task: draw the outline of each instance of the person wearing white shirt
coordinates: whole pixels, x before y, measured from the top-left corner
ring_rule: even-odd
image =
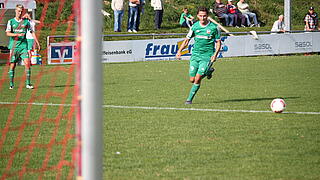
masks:
[[[160,29],[161,27],[163,15],[163,0],[151,0],[151,5],[154,9],[155,13],[155,29]]]
[[[285,28],[284,17],[285,16],[281,15],[277,18],[279,19],[275,21],[271,30],[273,32],[285,32]]]
[[[114,12],[114,32],[121,32],[121,28],[122,20],[124,13],[124,0],[112,0],[111,7]]]
[[[248,3],[245,2],[245,0],[239,0],[239,3],[238,1],[237,6],[241,13],[246,17],[247,21],[247,26],[251,26],[250,27],[254,26],[259,27],[260,25],[258,23],[257,18],[255,13],[251,12],[250,12]],[[250,18],[252,18],[254,22],[254,24],[251,24]]]
[[[137,33],[137,26],[138,10],[139,6],[138,5],[140,4],[140,0],[129,0],[129,4],[128,19],[128,24],[127,28],[128,32],[132,32]]]
[[[32,36],[32,32],[35,32],[35,27],[38,22],[39,25],[40,21],[38,20],[32,19],[31,16],[31,12],[27,12],[23,17],[24,19],[28,19],[30,26],[30,31],[27,31],[26,35],[27,43],[27,48],[30,60],[32,56],[32,55],[31,51],[35,50],[39,50],[41,49],[35,49],[35,43],[34,45],[35,40],[33,34]],[[40,48],[40,46],[38,40],[36,42],[38,46],[38,48]]]

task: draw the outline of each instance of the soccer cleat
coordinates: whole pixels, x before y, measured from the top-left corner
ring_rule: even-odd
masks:
[[[10,86],[9,89],[12,90],[13,88],[13,86]]]
[[[30,89],[34,89],[34,87],[30,84],[25,86],[27,87],[25,88]]]
[[[134,30],[131,31],[135,33],[136,33],[138,32],[134,29]]]
[[[129,29],[128,32],[131,33],[132,31],[133,30]]]
[[[210,67],[208,70],[207,75],[207,79],[211,79],[212,77],[212,73],[216,70],[214,68]]]
[[[191,104],[192,104],[192,101],[186,101],[185,103],[186,105]]]

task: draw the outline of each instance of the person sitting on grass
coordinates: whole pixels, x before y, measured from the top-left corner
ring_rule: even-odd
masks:
[[[184,7],[183,12],[180,17],[180,22],[179,22],[182,28],[183,27],[189,28],[193,25],[194,21],[194,17],[190,14],[189,13],[187,8],[185,8]]]

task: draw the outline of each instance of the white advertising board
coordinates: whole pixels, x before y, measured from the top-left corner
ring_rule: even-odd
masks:
[[[312,33],[312,42],[313,52],[320,52],[320,32],[316,32]]]
[[[244,39],[243,40],[245,48],[245,52],[244,56],[249,56],[264,55],[268,55],[279,54],[279,43],[278,38],[276,38],[274,34],[269,34],[271,35],[261,35],[257,36],[260,38],[256,39],[253,39],[251,35],[243,36]]]
[[[310,33],[292,33],[272,34],[258,35],[259,39],[254,39],[252,35],[234,36],[222,37],[222,46],[218,57],[256,56],[263,55],[291,54],[295,53],[316,52],[320,52],[320,32],[314,32]],[[165,60],[175,59],[175,55],[184,38],[174,38],[170,39],[158,39],[138,40],[116,41],[103,41],[102,58],[102,62],[125,62],[142,61]],[[51,43],[48,48],[48,64],[68,64],[73,63],[75,47],[75,43],[71,42],[69,43]],[[189,60],[191,56],[194,41],[193,38],[190,42],[188,47],[183,51],[182,60]]]
[[[315,43],[320,41],[320,33],[284,33],[280,34],[270,34],[258,35],[259,39],[254,39],[252,35],[234,36],[222,37],[222,45],[219,57],[253,56],[297,53],[314,52],[320,52],[320,43]],[[156,39],[142,40],[120,41],[105,41],[103,44],[103,62],[120,62],[139,61],[162,60],[166,60],[175,59],[175,54],[178,48],[178,43],[183,41],[183,38],[176,38],[174,39]],[[182,56],[182,59],[189,59],[192,52],[193,41],[191,41],[188,48],[186,50],[186,54]]]
[[[280,45],[279,50],[280,50],[279,54],[299,53],[311,52],[313,52],[313,50],[312,43],[313,45],[312,38],[312,34],[314,33],[298,33],[293,35],[285,33],[286,34],[281,34],[278,39]]]
[[[244,56],[245,54],[245,49],[244,42],[245,44],[244,37],[242,36],[225,36],[221,38],[222,45],[219,56],[217,57],[229,57]]]
[[[166,60],[175,59],[175,55],[178,49],[178,43],[183,41],[183,39],[151,39],[147,40],[142,40],[120,41],[103,41],[103,53],[102,58],[103,62],[122,62],[143,61],[162,60]],[[193,41],[191,41],[188,48],[184,52],[187,54],[183,54],[182,59],[190,59],[190,51],[193,45]]]
[[[138,52],[134,52],[137,54],[134,56],[133,51],[134,46],[132,45],[134,44],[138,45],[142,43],[140,42],[134,43],[130,43],[130,41],[104,41],[103,44],[103,51],[102,56],[103,62],[113,62],[117,61],[118,62],[129,62],[137,60],[141,58]]]

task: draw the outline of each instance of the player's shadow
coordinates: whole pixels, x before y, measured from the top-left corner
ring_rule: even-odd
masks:
[[[70,87],[74,87],[76,85],[56,85],[52,87],[61,88]]]
[[[270,101],[274,99],[275,99],[275,97],[269,97],[271,98],[267,97],[269,98],[258,98],[242,99],[232,99],[219,101],[216,103],[220,103],[233,102],[240,102],[255,101],[264,101],[268,100]],[[281,98],[285,100],[288,99],[297,99],[301,97],[277,97],[277,98]]]
[[[70,85],[54,85],[50,86],[52,85],[37,87],[40,88],[64,88],[68,87],[72,87],[76,86],[72,84]]]

